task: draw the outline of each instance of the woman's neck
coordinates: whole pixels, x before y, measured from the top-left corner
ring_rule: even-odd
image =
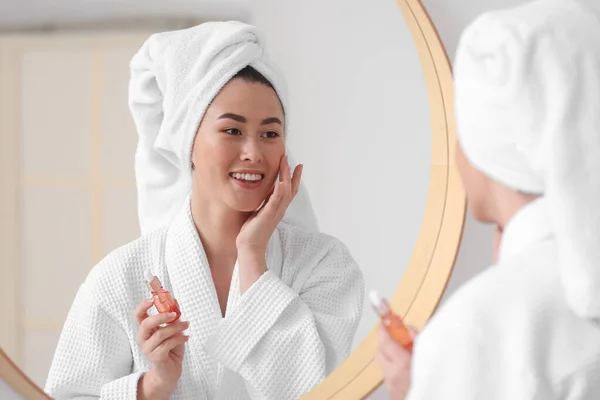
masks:
[[[192,217],[208,258],[219,257],[217,258],[237,256],[236,239],[241,229],[248,217],[247,213],[237,211],[233,210],[224,204],[220,203],[196,196],[192,192],[191,203],[191,207]]]
[[[540,196],[536,194],[528,194],[522,193],[507,187],[495,181],[491,188],[494,218],[493,218],[501,233],[509,222],[519,210]]]

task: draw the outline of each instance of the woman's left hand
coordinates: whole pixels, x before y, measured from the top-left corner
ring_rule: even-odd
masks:
[[[410,388],[411,366],[412,354],[392,339],[381,323],[377,331],[378,342],[378,346],[375,359],[382,369],[385,384],[392,400],[404,400]],[[413,341],[417,334],[416,330],[410,329]]]
[[[268,243],[275,229],[284,216],[289,205],[296,195],[299,189],[302,172],[302,165],[297,165],[292,178],[290,166],[288,164],[287,156],[282,156],[280,163],[280,171],[279,176],[280,180],[276,182],[270,196],[267,197],[266,202],[258,212],[251,215],[243,225],[240,232],[237,237],[236,242],[238,252],[244,252],[248,251],[258,254],[265,254]]]
[[[300,184],[303,166],[299,165],[295,168],[293,176],[286,156],[282,156],[280,162],[279,179],[260,210],[249,217],[241,228],[236,240],[236,244],[240,266],[240,272],[244,275],[250,275],[246,280],[242,275],[240,279],[249,281],[245,285],[242,281],[242,293],[244,290],[243,286],[249,286],[266,271],[265,257],[268,243],[274,231],[283,218],[288,207],[298,192]]]

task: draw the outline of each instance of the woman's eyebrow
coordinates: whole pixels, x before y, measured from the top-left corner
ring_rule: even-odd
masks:
[[[261,125],[266,125],[270,124],[275,123],[282,125],[282,123],[280,119],[275,117],[271,117],[271,118],[264,119],[261,123]]]
[[[218,120],[223,119],[231,119],[242,123],[246,123],[247,121],[248,120],[244,117],[240,115],[232,113],[227,113],[223,114],[217,118]],[[279,118],[275,117],[265,118],[261,123],[261,125],[266,125],[276,123],[282,126],[282,122]]]
[[[226,113],[217,118],[218,120],[223,119],[232,119],[239,122],[244,123],[248,122],[247,121],[245,117],[232,113]]]

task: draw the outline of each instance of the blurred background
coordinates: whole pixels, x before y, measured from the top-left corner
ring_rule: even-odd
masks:
[[[0,0],[0,30],[13,32],[15,31],[80,29],[87,30],[97,28],[104,30],[109,29],[133,29],[148,28],[152,30],[168,23],[169,20],[180,20],[174,24],[179,25],[186,20],[199,21],[235,19],[247,22],[250,18],[250,1],[241,0],[57,0]]]

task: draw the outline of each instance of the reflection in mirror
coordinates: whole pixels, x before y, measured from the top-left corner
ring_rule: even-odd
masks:
[[[14,330],[3,329],[0,343],[34,381],[58,399],[80,394],[129,393],[139,387],[142,393],[167,393],[183,399],[190,393],[209,393],[240,398],[264,395],[270,398],[296,398],[324,379],[362,341],[376,320],[364,295],[366,285],[389,297],[396,287],[413,250],[425,208],[431,158],[430,115],[423,75],[413,40],[395,3],[383,1],[368,6],[357,1],[283,6],[271,0],[255,1],[252,21],[263,31],[270,59],[262,59],[250,39],[253,28],[243,25],[205,25],[145,42],[149,34],[119,34],[117,41],[89,35],[20,38],[2,41],[1,113],[19,156],[3,162],[14,162],[17,216],[11,229],[18,234],[11,252],[14,269],[8,277],[17,283],[20,308],[11,314]],[[154,303],[142,301],[150,297],[159,284],[177,301],[169,310],[181,310],[180,318],[157,314],[167,294],[155,290]],[[378,22],[370,29],[358,29],[367,13]],[[284,215],[285,207],[297,187],[299,192]],[[292,154],[290,170],[282,155]],[[250,67],[231,77],[252,59]],[[303,162],[304,168],[294,169],[296,160]],[[283,87],[284,78],[289,88],[289,97]],[[127,105],[130,77],[132,94]],[[282,75],[269,64],[280,66]],[[247,219],[260,206],[260,213]]]

